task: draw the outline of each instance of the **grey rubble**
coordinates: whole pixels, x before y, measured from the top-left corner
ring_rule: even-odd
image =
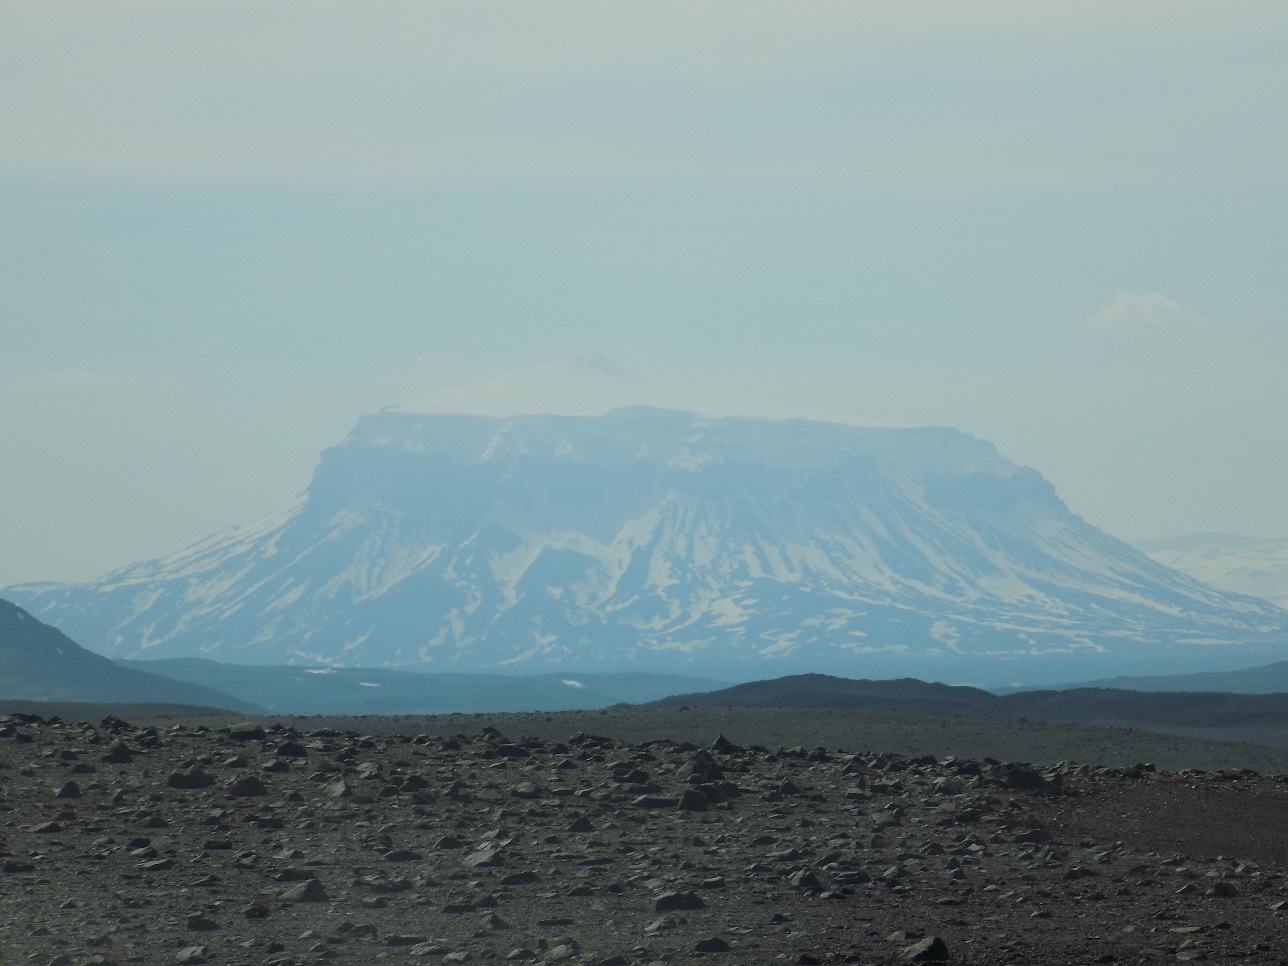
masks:
[[[891,753],[740,747],[722,739],[703,747],[666,740],[631,745],[580,733],[563,740],[509,738],[490,727],[475,736],[377,735],[276,726],[148,728],[108,718],[96,725],[13,715],[0,719],[0,942],[8,961],[47,964],[302,964],[391,962],[738,963],[880,963],[940,961],[981,964],[1189,961],[1283,962],[1286,855],[1276,824],[1288,802],[1288,784],[1241,770],[1207,774],[960,759],[909,758]]]

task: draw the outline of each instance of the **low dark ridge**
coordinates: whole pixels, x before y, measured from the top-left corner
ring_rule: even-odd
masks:
[[[1140,728],[1288,747],[1288,694],[1237,694],[1206,692],[1141,692],[1104,688],[1084,688],[1020,692],[999,696],[975,688],[926,683],[912,679],[886,681],[852,680],[821,675],[797,675],[766,681],[753,682],[711,692],[676,696],[651,704],[655,707],[719,707],[884,709],[893,711],[974,716]]]

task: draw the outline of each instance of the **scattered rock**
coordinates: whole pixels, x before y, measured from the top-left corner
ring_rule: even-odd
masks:
[[[694,947],[695,951],[702,953],[719,953],[728,952],[730,948],[728,942],[718,937],[711,937],[697,942]]]
[[[168,775],[166,782],[169,787],[179,789],[199,789],[212,786],[215,782],[215,778],[197,763],[184,768],[177,769]]]
[[[904,949],[900,955],[901,960],[907,962],[946,962],[949,957],[949,951],[946,943],[942,938],[935,936],[929,936]]]
[[[255,775],[247,775],[231,780],[226,789],[230,795],[241,797],[259,797],[267,795],[269,790],[266,784]]]
[[[655,913],[704,909],[707,905],[700,896],[692,892],[665,891],[657,895],[654,900],[653,909]]]
[[[330,962],[559,962],[623,966],[715,958],[804,964],[949,961],[947,941],[970,962],[1270,961],[1281,942],[1287,862],[1271,845],[1286,782],[1233,769],[1210,775],[1072,765],[1047,766],[799,748],[764,749],[718,740],[708,748],[662,740],[633,745],[579,734],[565,741],[503,736],[362,735],[307,725],[136,728],[0,719],[0,877],[6,908],[0,959],[46,964],[203,962],[317,966]],[[909,932],[911,916],[940,933]]]
[[[282,891],[279,895],[283,901],[293,903],[307,903],[328,901],[330,897],[320,882],[315,878],[301,882]]]

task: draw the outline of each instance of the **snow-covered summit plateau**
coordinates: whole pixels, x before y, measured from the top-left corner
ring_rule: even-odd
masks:
[[[1130,671],[1241,667],[1288,656],[1288,614],[1262,600],[1223,592],[1163,566],[1070,513],[1038,472],[1011,464],[989,443],[952,429],[868,429],[820,422],[701,417],[688,412],[634,406],[599,416],[494,417],[386,412],[362,418],[346,440],[324,452],[304,499],[271,522],[221,533],[168,558],[136,564],[84,585],[25,584],[0,592],[93,650],[119,657],[201,656],[256,664],[306,660],[353,666],[411,665],[431,670],[659,670],[716,673],[728,680],[808,670],[868,677],[900,675],[986,682],[1071,679]]]

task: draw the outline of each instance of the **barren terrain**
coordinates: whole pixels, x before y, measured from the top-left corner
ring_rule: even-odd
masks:
[[[1286,771],[1279,751],[1120,731],[861,712],[628,711],[419,719],[77,722],[14,716],[0,720],[0,891],[3,961],[51,966],[118,963],[302,964],[371,962],[766,963],[945,961],[976,964],[1204,961],[1284,962],[1288,783],[1247,769]],[[1100,742],[1111,767],[1051,757]],[[1152,748],[1176,759],[1137,767],[1120,757]],[[1010,743],[970,728],[1008,729]]]

